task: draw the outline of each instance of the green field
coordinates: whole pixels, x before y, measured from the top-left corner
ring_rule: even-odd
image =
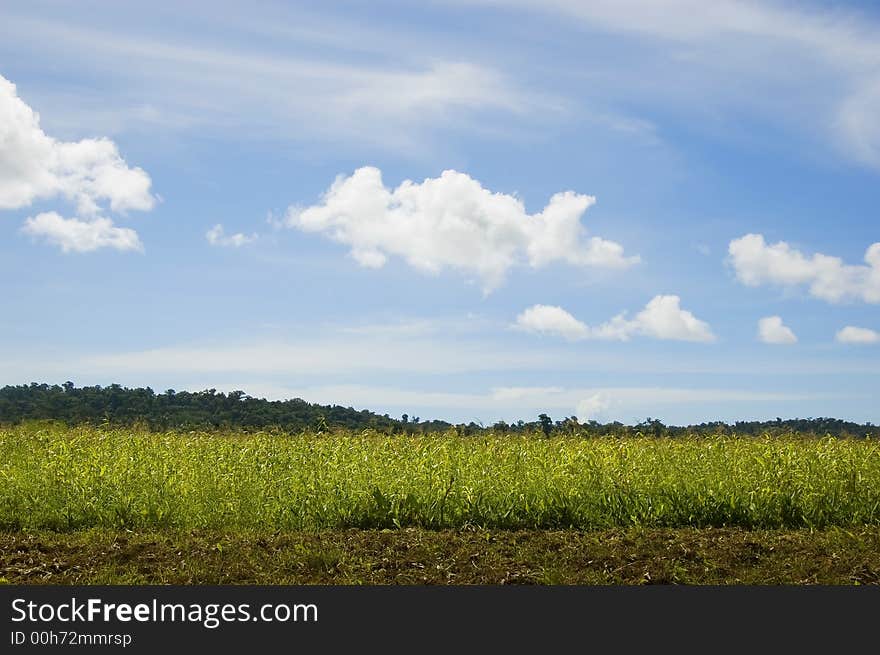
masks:
[[[414,437],[371,434],[296,435],[183,433],[155,433],[112,429],[19,427],[0,431],[0,529],[72,531],[88,528],[153,529],[255,529],[294,530],[358,528],[402,528],[571,529],[590,530],[618,527],[741,527],[753,529],[880,525],[880,447],[872,440],[773,438],[551,438],[503,436],[464,438],[453,436]]]
[[[875,440],[796,437],[700,437],[682,438],[566,436],[391,436],[375,433],[291,434],[151,431],[34,425],[0,429],[0,583],[286,583],[290,584],[467,583],[610,584],[673,583],[875,584],[880,582],[880,448]]]

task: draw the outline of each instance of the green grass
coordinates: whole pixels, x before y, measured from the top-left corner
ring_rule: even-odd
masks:
[[[25,426],[0,430],[0,529],[8,532],[41,530],[72,531],[94,528],[140,530],[305,530],[359,528],[406,528],[567,529],[592,530],[631,526],[649,528],[734,526],[751,529],[814,528],[880,525],[880,449],[875,441],[860,440],[777,438],[594,439],[499,436],[487,438],[385,436],[374,434],[296,435],[183,433],[153,433],[127,430]]]

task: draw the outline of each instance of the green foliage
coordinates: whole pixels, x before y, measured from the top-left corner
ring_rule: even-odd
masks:
[[[541,429],[545,437],[550,437],[553,430],[553,422],[549,415],[543,413],[538,416]]]
[[[575,416],[554,422],[547,414],[540,414],[536,421],[509,423],[500,421],[488,428],[474,422],[456,425],[440,420],[423,421],[404,413],[400,420],[366,410],[356,410],[350,407],[317,405],[298,399],[275,401],[253,398],[240,391],[224,393],[211,389],[198,392],[177,392],[171,389],[159,394],[148,388],[126,388],[117,384],[77,388],[71,381],[61,385],[33,384],[0,387],[0,425],[12,425],[32,420],[57,420],[73,426],[81,424],[127,426],[145,426],[152,430],[234,428],[246,431],[256,431],[276,428],[286,431],[313,429],[321,432],[341,429],[361,431],[368,429],[390,434],[423,434],[455,430],[462,437],[494,434],[591,436],[635,436],[678,437],[696,435],[787,435],[794,433],[819,437],[830,436],[862,438],[867,436],[880,438],[880,427],[828,418],[816,418],[734,423],[711,422],[684,427],[664,425],[660,420],[650,418],[631,427],[617,422],[602,424],[592,420],[581,425]]]
[[[26,425],[0,430],[0,529],[70,531],[93,527],[136,529],[271,529],[449,527],[597,529],[615,526],[676,527],[738,526],[756,528],[880,525],[880,447],[873,440],[807,439],[788,437],[731,438],[726,436],[672,439],[629,437],[572,438],[505,435],[462,438],[453,433],[429,436],[389,436],[374,431],[321,433],[153,432],[132,429]]]
[[[313,428],[323,432],[332,427],[360,430],[368,428],[389,431],[397,429],[401,422],[365,410],[361,411],[336,405],[326,406],[309,403],[301,399],[274,401],[249,397],[243,391],[234,391],[227,394],[211,389],[199,392],[180,392],[170,389],[163,393],[156,393],[151,388],[132,389],[114,385],[77,388],[69,382],[62,385],[35,384],[3,387],[0,391],[0,424],[15,424],[29,420],[57,420],[72,425],[87,423],[98,425],[105,423],[130,426],[142,424],[153,430],[181,429],[236,428],[255,430],[277,427],[289,431]]]

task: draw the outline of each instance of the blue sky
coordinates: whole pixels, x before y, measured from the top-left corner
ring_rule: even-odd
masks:
[[[538,414],[629,421],[655,416],[671,423],[819,415],[880,422],[880,252],[877,210],[880,184],[880,13],[869,3],[613,2],[453,0],[413,3],[154,3],[137,8],[106,2],[5,4],[0,10],[0,282],[5,300],[0,328],[0,384],[49,381],[199,390],[210,387],[451,420],[533,419]]]

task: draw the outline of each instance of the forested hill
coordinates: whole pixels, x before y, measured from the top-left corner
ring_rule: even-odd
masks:
[[[309,403],[301,399],[274,401],[249,397],[243,391],[219,392],[213,389],[195,392],[169,390],[159,393],[149,388],[127,388],[119,385],[75,387],[70,381],[62,385],[35,384],[3,387],[0,391],[0,423],[12,424],[35,419],[54,419],[72,424],[108,422],[118,424],[146,423],[153,429],[221,427],[256,428],[279,427],[286,430],[319,429],[325,426],[362,430],[368,428],[390,431],[401,425],[402,421],[368,411],[338,406],[326,406]]]
[[[546,434],[630,435],[639,433],[650,436],[669,437],[691,434],[737,434],[742,435],[799,433],[818,436],[863,437],[880,438],[880,425],[862,424],[831,418],[815,418],[727,423],[714,422],[682,427],[664,425],[660,420],[649,418],[635,425],[595,422],[579,423],[574,416],[554,421],[544,413],[532,422],[498,423],[486,427],[474,423],[454,425],[442,420],[421,421],[419,417],[404,416],[397,418],[342,406],[313,404],[301,399],[274,401],[249,397],[242,391],[218,392],[214,389],[197,392],[168,390],[158,393],[149,388],[127,388],[119,385],[75,387],[71,381],[62,385],[32,384],[0,387],[0,424],[14,424],[30,420],[57,420],[71,424],[107,422],[118,425],[144,423],[156,430],[214,428],[219,427],[257,429],[276,427],[289,431],[343,428],[354,430],[373,429],[384,432],[433,432],[454,428],[462,435],[479,434],[486,431],[503,432],[542,432]]]

